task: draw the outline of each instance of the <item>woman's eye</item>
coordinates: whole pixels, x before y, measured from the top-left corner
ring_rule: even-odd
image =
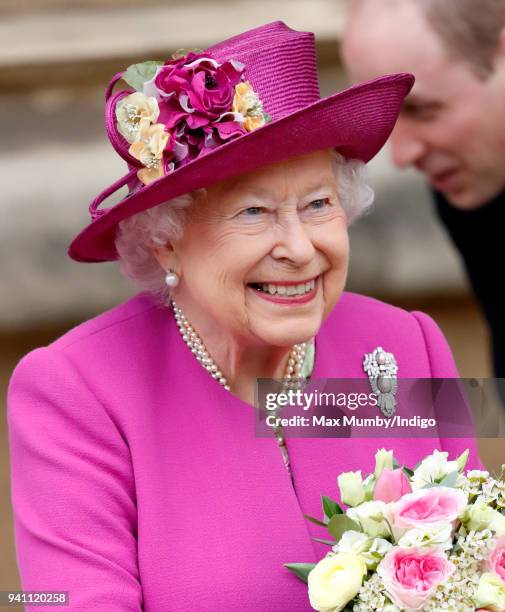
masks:
[[[330,198],[323,198],[321,199],[317,199],[310,202],[308,206],[316,210],[322,209],[326,207],[327,206],[331,205],[329,199]]]
[[[256,216],[260,214],[260,212],[264,210],[263,207],[254,206],[252,207],[248,207],[241,212],[247,216]]]

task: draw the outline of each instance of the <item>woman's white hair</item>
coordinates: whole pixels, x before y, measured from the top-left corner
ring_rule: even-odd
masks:
[[[205,197],[206,189],[199,189],[180,196],[129,217],[119,223],[115,243],[119,258],[119,265],[123,274],[134,282],[139,289],[151,293],[162,305],[168,305],[170,298],[170,289],[165,282],[166,271],[162,268],[152,253],[150,247],[157,245],[161,246],[172,240],[176,240],[182,237],[189,207],[201,197]],[[374,192],[366,182],[366,167],[364,162],[357,160],[348,160],[334,149],[330,149],[336,178],[337,190],[340,203],[346,213],[348,225],[369,212],[374,198]]]

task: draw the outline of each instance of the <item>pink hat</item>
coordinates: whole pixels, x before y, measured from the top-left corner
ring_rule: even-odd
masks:
[[[106,91],[106,128],[113,147],[128,162],[129,172],[97,196],[90,205],[91,222],[73,239],[68,251],[70,257],[81,262],[114,261],[118,256],[114,245],[117,225],[121,220],[180,195],[256,168],[317,150],[335,147],[343,156],[368,162],[382,148],[393,128],[403,101],[413,85],[414,77],[409,74],[388,75],[353,87],[321,99],[317,74],[314,33],[293,31],[283,22],[277,21],[240,34],[201,52],[191,52],[165,62],[146,62],[132,66],[112,79]],[[120,202],[109,208],[97,208],[105,199],[126,184],[131,190]],[[122,78],[131,89],[113,93],[113,87]]]

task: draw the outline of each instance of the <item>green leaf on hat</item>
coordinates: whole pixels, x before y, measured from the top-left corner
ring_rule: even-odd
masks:
[[[155,74],[158,67],[165,63],[162,61],[155,61],[153,60],[135,64],[128,67],[122,77],[123,80],[138,91],[142,91],[144,83],[152,79]]]

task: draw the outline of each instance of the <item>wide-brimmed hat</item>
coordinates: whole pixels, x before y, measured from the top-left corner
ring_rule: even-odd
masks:
[[[388,75],[349,88],[324,98],[320,97],[317,69],[314,33],[291,30],[284,22],[277,21],[248,31],[202,51],[180,52],[165,62],[150,61],[134,65],[114,76],[107,87],[105,112],[107,133],[115,150],[128,164],[129,172],[100,193],[89,206],[91,222],[75,237],[68,249],[69,257],[82,262],[110,261],[119,258],[114,244],[117,226],[121,220],[178,196],[239,174],[298,155],[333,147],[345,157],[369,162],[384,145],[394,126],[403,101],[413,85],[414,77],[409,74]],[[104,200],[127,184],[130,192],[118,203],[108,208],[98,208]],[[113,93],[114,85],[121,79],[131,87]]]

